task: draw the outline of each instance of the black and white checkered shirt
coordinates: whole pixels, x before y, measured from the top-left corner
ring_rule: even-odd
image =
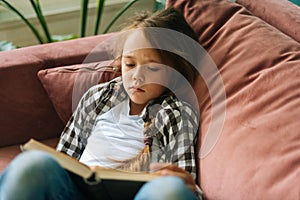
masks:
[[[151,156],[152,162],[160,162],[177,164],[181,168],[191,173],[191,174],[196,179],[196,170],[195,147],[199,122],[199,115],[186,103],[177,99],[174,95],[167,95],[148,103],[140,116],[145,120],[151,118],[155,118],[155,126],[147,127],[144,128],[145,132],[144,134],[149,135],[154,138],[151,150]],[[124,89],[120,76],[112,81],[94,86],[84,94],[77,107],[62,133],[57,149],[77,159],[80,158],[87,144],[87,140],[91,134],[92,130],[95,125],[96,117],[106,112],[127,98],[127,94]]]

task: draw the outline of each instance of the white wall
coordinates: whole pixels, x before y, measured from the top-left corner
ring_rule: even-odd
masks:
[[[56,5],[60,4],[60,8],[53,11],[54,4],[53,6],[54,0],[45,2],[52,2],[52,4],[46,5],[41,6],[44,11],[46,18],[51,34],[54,35],[73,34],[80,35],[80,1],[76,1],[72,0],[73,4],[71,5],[67,5],[67,1],[60,0],[62,3],[56,2]],[[6,40],[11,42],[15,45],[21,47],[38,44],[39,43],[31,31],[24,22],[20,20],[17,16],[14,16],[10,13],[4,13],[2,7],[0,11],[1,12],[0,17],[0,41]],[[135,4],[128,10],[124,14],[115,24],[110,31],[116,31],[124,21],[135,14],[137,12],[144,10],[153,11],[154,1],[150,0],[141,0]],[[101,22],[99,33],[103,30],[112,18],[112,17],[121,7],[125,5],[128,0],[106,0],[104,11]],[[92,35],[94,30],[94,16],[96,11],[96,7],[95,2],[94,4],[90,4],[89,15],[86,35]],[[30,19],[33,24],[39,27],[38,23],[34,16],[32,11],[27,8],[23,8],[28,10],[25,12]],[[42,3],[44,1],[39,1]],[[10,19],[5,19],[5,17]],[[74,6],[74,2],[76,3]]]

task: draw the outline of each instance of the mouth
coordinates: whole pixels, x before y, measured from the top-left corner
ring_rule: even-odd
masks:
[[[135,92],[146,92],[144,90],[138,87],[134,86],[130,87],[131,90]]]

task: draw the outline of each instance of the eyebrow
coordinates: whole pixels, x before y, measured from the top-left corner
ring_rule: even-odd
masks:
[[[135,58],[134,56],[127,55],[123,55],[124,58],[136,59]]]
[[[148,61],[147,62],[153,63],[151,62],[156,63],[162,63],[156,60],[152,60],[154,59],[150,58],[146,60]],[[129,55],[123,55],[124,58],[132,59],[136,59],[136,57]]]

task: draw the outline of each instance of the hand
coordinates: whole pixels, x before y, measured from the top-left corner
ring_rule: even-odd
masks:
[[[99,166],[90,166],[91,171],[92,170],[103,169],[107,169],[107,168]]]
[[[193,191],[195,192],[196,190],[196,184],[193,178],[190,174],[190,173],[182,169],[177,166],[172,164],[162,163],[154,163],[150,165],[150,170],[157,174],[161,176],[176,176],[184,180],[187,186],[188,187]]]

